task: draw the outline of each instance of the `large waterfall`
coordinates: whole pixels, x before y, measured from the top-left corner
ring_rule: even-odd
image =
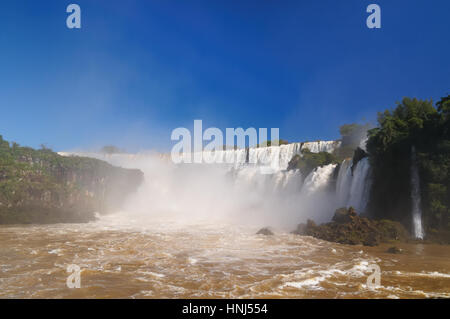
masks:
[[[352,160],[345,160],[340,166],[339,172],[336,172],[338,165],[332,164],[316,168],[305,177],[299,169],[287,170],[289,161],[296,155],[302,156],[305,149],[314,153],[323,152],[332,152],[340,146],[340,141],[318,141],[316,142],[292,143],[287,145],[208,152],[202,152],[203,159],[213,156],[216,161],[212,164],[173,164],[169,157],[154,153],[122,154],[75,153],[71,154],[100,158],[118,166],[141,169],[145,174],[145,182],[135,197],[131,199],[126,211],[138,211],[144,214],[163,214],[167,216],[174,215],[177,219],[184,218],[190,221],[196,218],[227,218],[255,224],[289,227],[310,218],[318,222],[329,222],[336,208],[353,206],[360,212],[364,211],[369,187],[368,177],[370,167],[367,159],[363,159],[352,169]],[[337,174],[336,187],[332,181]],[[222,164],[217,165],[217,158]]]
[[[417,162],[416,153],[414,145],[411,150],[411,188],[412,210],[412,217],[414,230],[414,234],[416,238],[423,239],[424,235],[422,224],[421,198],[420,187],[420,181]]]
[[[294,155],[301,155],[303,151],[307,149],[314,153],[325,152],[329,152],[330,153],[340,146],[341,142],[339,141],[317,141],[315,142],[293,143],[277,146],[251,148],[232,150],[223,150],[212,152],[206,151],[202,152],[202,158],[208,163],[227,163],[231,164],[236,168],[238,168],[245,164],[253,164],[265,168],[274,172],[287,169],[289,161],[291,160]]]

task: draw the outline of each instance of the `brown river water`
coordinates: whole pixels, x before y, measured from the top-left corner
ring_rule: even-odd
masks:
[[[386,254],[387,244],[376,247],[351,246],[336,244],[275,230],[275,236],[255,235],[256,228],[215,223],[180,224],[175,222],[156,220],[144,223],[110,215],[90,224],[60,224],[52,225],[0,226],[0,298],[450,298],[450,246],[415,244],[397,245],[405,251],[401,254]],[[68,288],[66,282],[69,275],[66,268],[72,264],[78,265],[80,269],[80,288]],[[366,284],[373,264],[380,266],[380,286],[372,288]]]

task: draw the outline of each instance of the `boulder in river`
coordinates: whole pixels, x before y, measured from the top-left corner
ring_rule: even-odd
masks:
[[[388,248],[386,252],[388,253],[395,254],[399,254],[403,252],[403,250],[395,246]]]
[[[263,227],[265,228],[260,229],[256,234],[268,236],[274,235],[274,233],[267,227]]]

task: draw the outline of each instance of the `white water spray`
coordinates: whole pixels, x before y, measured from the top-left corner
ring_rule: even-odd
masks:
[[[302,194],[310,196],[316,193],[320,190],[324,190],[327,186],[330,179],[337,165],[335,164],[330,164],[320,167],[319,167],[312,171],[305,180],[304,184],[302,188]]]
[[[168,216],[178,221],[194,222],[196,220],[222,220],[256,225],[282,227],[292,231],[292,226],[309,218],[322,222],[329,221],[336,208],[334,193],[327,186],[334,171],[335,165],[318,168],[308,176],[302,176],[300,170],[286,170],[289,162],[296,153],[302,156],[302,150],[307,149],[313,152],[332,151],[341,145],[339,141],[320,141],[304,143],[294,143],[286,145],[234,150],[218,151],[216,155],[236,158],[235,163],[211,164],[184,164],[174,165],[169,158],[156,153],[116,154],[75,153],[75,155],[94,157],[107,161],[114,165],[129,168],[139,168],[144,172],[145,180],[138,193],[130,197],[128,203],[123,209],[128,212],[133,212],[133,218],[147,219],[151,216]]]
[[[423,239],[424,233],[422,226],[421,196],[420,185],[420,179],[418,169],[415,147],[413,145],[411,152],[411,188],[412,210],[412,217],[413,221],[414,233],[415,237],[419,239]]]

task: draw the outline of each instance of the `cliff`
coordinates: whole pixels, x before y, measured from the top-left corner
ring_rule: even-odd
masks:
[[[111,212],[122,204],[128,195],[137,190],[143,179],[143,173],[139,170],[132,170],[115,167],[105,162],[96,159],[80,157],[64,157],[46,148],[38,150],[26,147],[22,147],[15,143],[10,144],[0,136],[0,224],[47,223],[70,222],[87,222],[95,219],[95,212],[103,214]]]

